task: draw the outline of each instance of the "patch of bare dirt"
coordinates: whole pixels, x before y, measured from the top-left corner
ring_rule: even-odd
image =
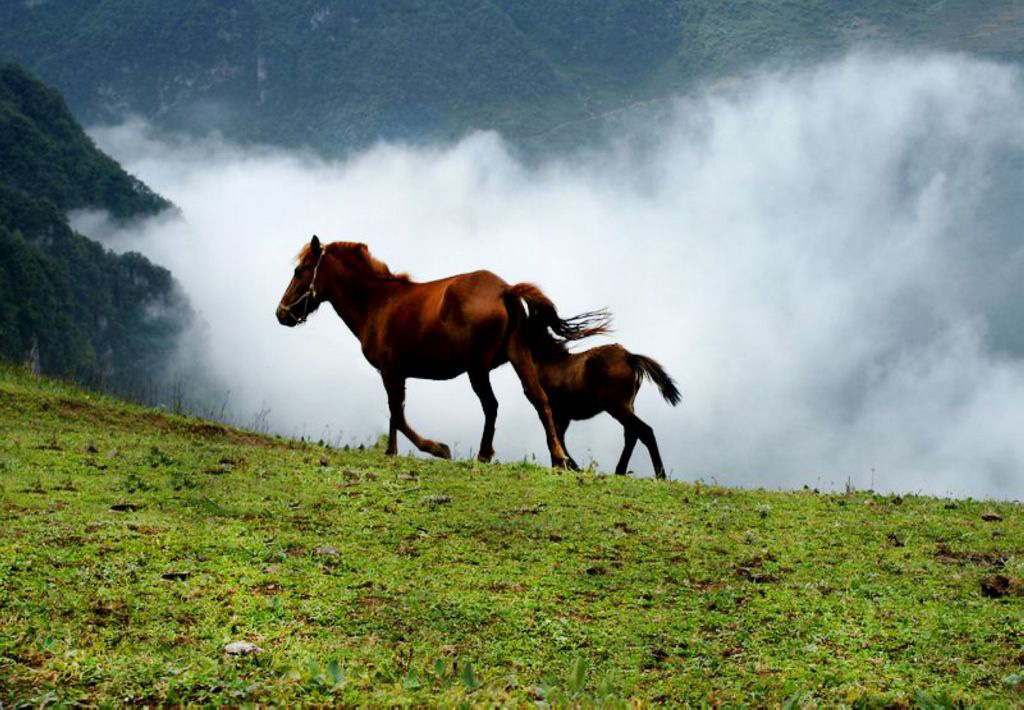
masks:
[[[778,581],[780,577],[777,573],[771,572],[764,569],[764,562],[775,560],[770,554],[766,556],[756,555],[748,560],[736,565],[736,575],[741,578],[757,584],[770,583]]]
[[[1000,598],[1010,596],[1024,596],[1024,580],[1013,578],[1000,574],[993,574],[982,579],[980,584],[982,594],[987,597],[992,598]]]
[[[267,582],[251,587],[253,593],[260,596],[273,596],[278,594],[282,591],[282,587],[280,584],[273,582]]]
[[[365,608],[372,609],[376,609],[389,603],[387,598],[371,595],[364,595],[358,598],[359,605]]]
[[[995,551],[973,552],[951,549],[946,542],[939,542],[936,548],[935,559],[946,564],[964,565],[969,563],[983,566],[993,569],[1002,569],[1012,553],[1005,551]]]

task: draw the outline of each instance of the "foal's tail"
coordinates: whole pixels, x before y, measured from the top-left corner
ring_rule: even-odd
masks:
[[[510,287],[511,295],[526,302],[528,310],[527,323],[535,333],[545,332],[548,328],[562,341],[578,340],[587,337],[606,333],[610,331],[611,315],[604,309],[587,312],[565,319],[559,317],[555,306],[536,285],[525,283],[519,283]]]
[[[656,384],[665,400],[674,406],[678,404],[682,397],[673,380],[658,362],[646,356],[631,353],[626,357],[629,364],[637,374],[638,378],[647,377]]]

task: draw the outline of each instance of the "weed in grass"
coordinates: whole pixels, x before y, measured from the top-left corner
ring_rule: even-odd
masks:
[[[152,445],[142,461],[151,468],[158,468],[162,466],[167,466],[173,464],[174,460],[158,447],[155,445]]]
[[[128,493],[147,492],[156,490],[158,487],[151,483],[134,471],[131,471],[122,478],[119,488]]]

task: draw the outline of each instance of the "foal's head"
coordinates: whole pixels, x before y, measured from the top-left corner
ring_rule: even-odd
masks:
[[[298,257],[292,278],[276,310],[277,318],[281,324],[290,327],[303,323],[317,308],[323,300],[320,267],[326,251],[315,234],[310,243],[304,246]]]

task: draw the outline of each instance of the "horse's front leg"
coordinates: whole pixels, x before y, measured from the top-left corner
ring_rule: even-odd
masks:
[[[495,430],[495,425],[498,408],[498,403],[492,389],[489,379],[489,371],[485,369],[469,372],[469,378],[473,389],[481,403],[485,418],[483,433],[477,459],[483,462],[490,462],[494,455],[493,440]]]
[[[568,452],[565,436],[570,422],[570,418],[560,412],[556,412],[552,407],[552,413],[557,435],[566,454],[568,467],[572,470],[580,470],[579,466]]]
[[[404,416],[405,378],[385,375],[383,378],[388,397],[390,413],[389,442],[386,454],[391,455],[397,455],[397,440],[396,432],[400,431],[420,450],[440,458],[451,459],[450,448],[445,444],[424,438],[418,435],[407,423]]]

